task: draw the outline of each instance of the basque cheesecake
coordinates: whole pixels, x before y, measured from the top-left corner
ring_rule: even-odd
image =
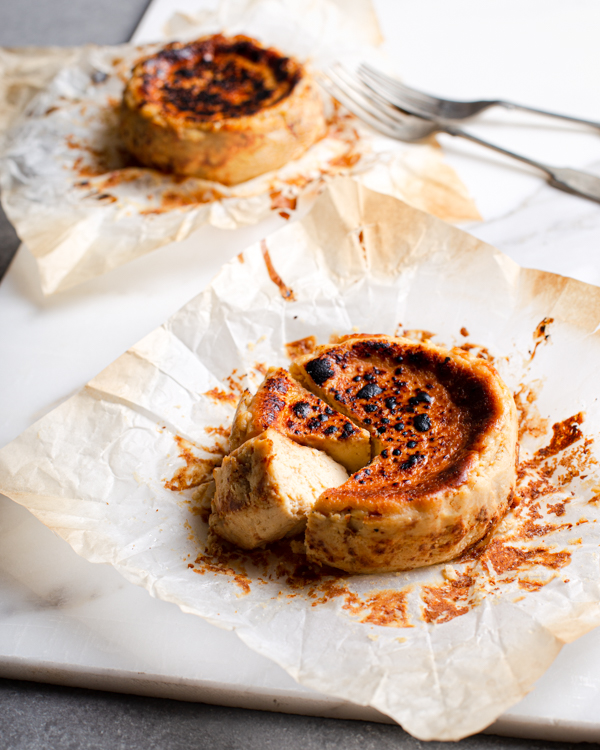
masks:
[[[297,446],[292,474],[313,475],[308,453],[304,464],[303,450],[344,460],[323,443],[308,449],[306,424],[285,419],[297,403],[308,403],[315,418],[324,413],[333,421],[346,418],[362,436],[363,432],[370,435],[370,452],[359,468],[346,464],[352,474],[347,480],[319,474],[319,481],[332,483],[320,490],[318,482],[303,488],[306,525],[305,546],[309,560],[353,573],[375,573],[406,570],[450,560],[484,537],[502,517],[512,502],[516,478],[517,418],[513,397],[491,364],[459,350],[448,350],[402,338],[374,335],[353,335],[294,360],[289,374],[284,370],[271,370],[255,397],[243,396],[233,425],[234,456],[254,441],[276,431]],[[225,507],[231,507],[232,475],[216,468],[217,485],[210,524],[217,530]],[[281,506],[277,491],[268,498],[257,490],[253,496],[256,507]],[[275,392],[282,403],[273,417],[269,402]],[[244,471],[237,475],[237,494],[243,493]],[[277,538],[290,533],[290,524],[284,533],[271,529]],[[285,392],[277,391],[277,383],[286,383]],[[240,546],[251,546],[250,533]],[[246,506],[238,522],[251,511]]]
[[[163,171],[234,185],[280,167],[299,156],[325,133],[326,127],[321,96],[316,85],[300,63],[243,35],[228,37],[218,34],[187,43],[174,42],[137,62],[125,87],[120,112],[120,131],[125,146],[143,165]]]
[[[374,459],[340,487],[328,489],[317,500],[308,518],[306,545],[309,559],[355,573],[383,572],[410,569],[449,560],[485,536],[508,509],[516,481],[517,414],[512,396],[490,363],[462,353],[395,337],[352,337],[336,345],[318,349],[316,354],[296,360],[290,372],[333,408],[349,416],[371,433]]]

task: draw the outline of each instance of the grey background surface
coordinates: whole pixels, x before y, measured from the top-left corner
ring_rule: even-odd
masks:
[[[450,743],[423,743],[409,736],[396,726],[288,715],[99,692],[10,680],[0,680],[0,747],[4,750],[75,750],[172,750],[202,748],[213,750],[276,750],[384,750],[395,748],[410,750],[427,747],[434,750]],[[0,0],[0,46],[47,45],[77,45],[90,42],[108,44],[126,41],[132,34],[149,0]],[[578,747],[574,744],[515,739],[478,735],[451,745],[459,750],[490,750],[498,748],[555,748],[559,750]],[[0,277],[18,245],[16,234],[2,213],[0,217]],[[578,745],[582,748],[600,748],[600,745]]]

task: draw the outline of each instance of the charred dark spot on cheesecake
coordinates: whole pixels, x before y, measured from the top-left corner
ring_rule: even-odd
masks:
[[[305,369],[308,374],[316,385],[321,386],[335,374],[331,364],[330,360],[325,357],[321,357],[310,361],[305,365]]]
[[[298,418],[304,418],[308,417],[311,413],[312,409],[308,402],[302,401],[297,403],[293,405],[293,410],[295,414]]]
[[[433,398],[428,394],[424,391],[420,390],[414,398],[416,404],[430,404],[433,402]]]
[[[285,408],[285,402],[278,396],[271,393],[267,393],[264,403],[264,420],[265,426],[269,426],[275,421],[277,414]]]
[[[341,436],[342,439],[346,439],[352,435],[356,432],[356,430],[350,422],[346,422],[343,426]]]
[[[421,461],[423,457],[419,454],[416,453],[409,456],[408,459],[401,464],[400,467],[403,471],[407,471],[411,469],[415,466]]]
[[[392,411],[396,408],[397,404],[397,400],[396,397],[391,396],[393,397],[387,397],[384,401],[386,408]]]
[[[313,431],[319,429],[321,426],[321,421],[316,417],[314,417],[309,420],[308,421],[306,425],[309,430]]]
[[[428,415],[424,414],[419,414],[414,417],[413,421],[413,425],[416,430],[420,432],[424,432],[430,430],[432,426],[431,420]]]
[[[417,446],[417,442],[413,440],[411,440],[407,442],[407,447],[410,449],[412,449],[416,447]]]
[[[325,435],[329,436],[337,432],[338,428],[337,426],[333,425],[329,425],[329,426],[325,428],[323,432],[324,432]]]
[[[363,408],[366,412],[371,413],[375,412],[378,408],[376,404],[365,404]]]
[[[269,380],[268,385],[268,389],[271,391],[275,391],[282,394],[286,394],[289,389],[289,385],[284,378],[280,377],[274,377]]]
[[[356,397],[362,399],[370,399],[383,393],[383,389],[374,382],[369,382],[364,386],[357,392]]]

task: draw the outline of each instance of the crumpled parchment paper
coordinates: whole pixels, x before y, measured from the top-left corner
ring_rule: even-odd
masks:
[[[284,228],[228,263],[205,291],[98,375],[85,388],[0,451],[0,490],[29,510],[90,561],[110,563],[129,580],[222,628],[233,628],[247,645],[282,665],[299,683],[384,712],[420,739],[454,740],[483,729],[525,694],[567,643],[600,624],[599,514],[597,373],[600,367],[600,289],[547,273],[522,269],[499,251],[421,211],[340,177],[324,191],[307,217]],[[282,543],[271,552],[248,553],[207,543],[207,527],[192,486],[207,481],[226,444],[226,435],[241,387],[256,387],[267,365],[289,365],[285,344],[312,335],[324,344],[333,336],[355,332],[402,333],[468,349],[474,355],[492,359],[516,397],[521,416],[520,502],[485,544],[452,563],[399,574],[351,576],[307,568],[303,557]]]
[[[481,218],[462,183],[434,144],[405,145],[369,131],[325,96],[329,122],[328,134],[301,157],[280,169],[233,187],[194,178],[181,179],[136,165],[120,143],[118,132],[118,109],[124,84],[135,61],[161,46],[127,44],[110,47],[84,47],[67,50],[51,49],[0,50],[0,132],[0,183],[4,210],[37,261],[43,293],[51,294],[96,276],[166,244],[183,239],[205,224],[227,229],[256,223],[274,211],[292,217],[299,198],[312,199],[332,175],[354,174],[371,188],[392,194],[450,221],[469,221]],[[318,67],[335,60],[368,60],[383,65],[375,46],[381,39],[370,0],[353,0],[351,13],[337,0],[325,0],[300,4],[286,0],[223,0],[216,9],[197,18],[176,15],[165,31],[168,38],[189,39],[215,32],[246,33]]]

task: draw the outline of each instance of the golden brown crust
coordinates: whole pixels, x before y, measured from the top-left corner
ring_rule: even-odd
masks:
[[[516,415],[513,399],[491,365],[460,352],[449,352],[433,345],[380,336],[359,336],[325,348],[294,362],[290,372],[308,388],[373,435],[375,459],[340,487],[323,492],[309,517],[306,538],[309,558],[352,572],[379,572],[413,568],[451,559],[484,536],[505,512],[515,483]]]
[[[297,157],[324,134],[325,128],[321,98],[315,85],[298,62],[241,35],[229,38],[219,34],[189,43],[173,43],[138,62],[125,89],[121,109],[121,133],[126,146],[145,165],[181,175],[195,176],[232,185],[277,168]]]
[[[270,368],[254,397],[243,393],[233,422],[229,449],[234,450],[247,440],[260,434],[269,428],[273,428],[300,444],[324,451],[349,471],[353,472],[365,465],[371,458],[370,438],[367,431],[358,427],[351,421],[332,409],[324,402],[302,387],[282,368]]]

